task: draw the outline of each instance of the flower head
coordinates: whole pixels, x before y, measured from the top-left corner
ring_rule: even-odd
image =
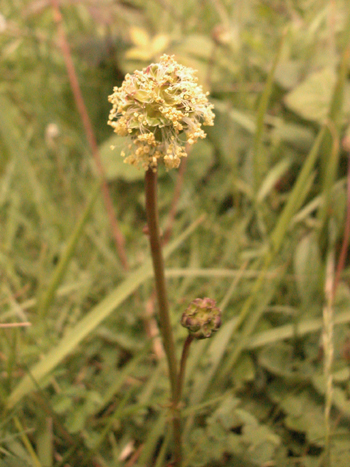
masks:
[[[202,339],[211,337],[212,333],[217,331],[221,325],[221,310],[216,307],[216,301],[209,298],[204,298],[202,299],[198,298],[192,301],[182,316],[181,322],[182,326],[186,327],[192,336],[198,339]]]
[[[108,124],[114,128],[114,132],[121,136],[130,136],[132,142],[129,146],[130,154],[125,158],[124,162],[134,165],[140,165],[146,170],[151,167],[155,169],[160,161],[164,162],[166,168],[178,168],[181,158],[187,155],[184,148],[186,143],[192,145],[200,138],[207,137],[200,125],[213,125],[214,115],[212,111],[213,105],[209,104],[207,97],[201,86],[197,84],[195,70],[181,65],[176,62],[173,56],[163,55],[158,63],[152,64],[140,71],[135,71],[132,75],[127,74],[120,88],[115,87],[109,99],[113,106],[110,112]],[[121,156],[126,156],[124,151]]]

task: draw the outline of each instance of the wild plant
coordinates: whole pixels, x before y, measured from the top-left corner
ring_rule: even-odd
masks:
[[[221,325],[221,313],[214,300],[207,298],[194,300],[182,316],[182,325],[188,329],[189,335],[185,342],[179,372],[175,345],[170,316],[165,276],[165,270],[159,221],[157,199],[157,173],[161,165],[167,170],[179,167],[182,158],[187,156],[185,145],[194,145],[199,138],[206,138],[202,125],[213,125],[214,114],[202,87],[198,85],[194,70],[178,64],[172,56],[163,55],[158,63],[152,64],[140,71],[135,71],[132,75],[127,74],[121,88],[115,87],[109,101],[113,104],[108,123],[118,135],[128,137],[127,152],[122,151],[121,155],[125,157],[124,162],[145,169],[145,188],[147,221],[157,297],[160,326],[168,367],[171,390],[171,416],[173,424],[174,452],[174,465],[179,467],[182,463],[181,421],[180,403],[186,363],[190,345],[193,339],[209,338]]]

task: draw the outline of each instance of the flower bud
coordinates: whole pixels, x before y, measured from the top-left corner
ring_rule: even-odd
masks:
[[[192,336],[197,339],[202,339],[211,337],[212,333],[217,331],[221,325],[221,310],[216,307],[216,301],[209,298],[197,298],[192,301],[182,316],[181,322],[182,326],[186,327]]]

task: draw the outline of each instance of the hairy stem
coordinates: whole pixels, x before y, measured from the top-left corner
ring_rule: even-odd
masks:
[[[181,435],[181,428],[180,413],[178,407],[177,362],[174,339],[171,325],[167,295],[165,278],[164,263],[160,233],[157,200],[157,173],[151,169],[147,169],[145,177],[146,209],[148,229],[155,280],[159,311],[160,330],[167,359],[169,371],[169,377],[171,385],[172,403],[172,413],[174,433],[175,457],[175,466],[179,467],[182,462]]]

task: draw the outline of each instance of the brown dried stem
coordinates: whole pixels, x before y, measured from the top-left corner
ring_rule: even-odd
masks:
[[[56,24],[59,37],[59,43],[65,63],[74,99],[80,115],[88,142],[99,174],[102,179],[102,188],[103,198],[110,224],[112,233],[118,254],[124,270],[129,270],[127,258],[124,246],[125,242],[114,213],[113,205],[103,168],[97,143],[89,116],[85,104],[74,65],[69,45],[63,25],[63,21],[58,0],[51,0],[54,12],[54,20]]]

